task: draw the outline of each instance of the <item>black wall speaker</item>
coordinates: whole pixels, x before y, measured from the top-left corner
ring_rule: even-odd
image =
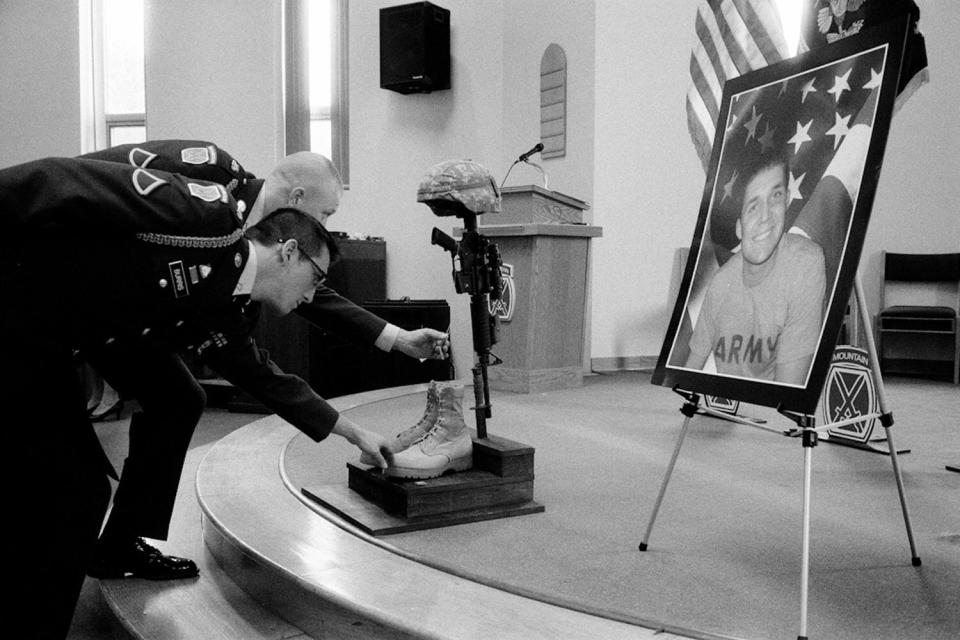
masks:
[[[380,87],[404,94],[430,92],[450,88],[450,11],[429,2],[418,2],[380,9]]]

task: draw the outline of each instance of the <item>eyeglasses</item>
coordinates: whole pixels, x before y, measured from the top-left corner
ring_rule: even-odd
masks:
[[[298,247],[298,249],[301,253],[312,265],[315,271],[315,286],[318,287],[324,284],[327,279],[327,273],[318,265],[316,261],[312,258],[303,250]]]
[[[318,287],[324,284],[328,277],[326,272],[318,265],[316,261],[312,258],[300,247],[298,242],[298,250],[312,265],[315,271],[315,277],[314,286]],[[278,239],[277,242],[282,244],[286,241],[283,239]]]

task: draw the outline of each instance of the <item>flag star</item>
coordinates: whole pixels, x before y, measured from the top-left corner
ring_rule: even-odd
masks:
[[[802,144],[805,142],[811,141],[813,139],[807,134],[813,122],[812,118],[806,125],[801,125],[798,121],[797,123],[796,132],[794,136],[790,138],[787,142],[794,145],[794,155],[797,154]]]
[[[762,144],[761,153],[763,153],[774,148],[773,139],[776,129],[769,126],[769,123],[765,123],[765,130],[762,136],[758,137],[758,141]]]
[[[787,91],[788,85],[788,79],[784,79],[781,84],[780,89],[778,94],[778,98],[783,96]]]
[[[801,105],[804,102],[808,94],[812,92],[816,92],[817,90],[814,86],[815,78],[811,78],[802,88]]]
[[[838,103],[844,90],[850,90],[850,87],[848,83],[848,79],[852,69],[848,69],[846,73],[841,76],[835,76],[835,81],[833,87],[827,92],[835,95],[835,98]]]
[[[735,169],[733,174],[729,181],[723,185],[723,195],[721,199],[721,204],[728,198],[732,197],[732,191],[735,184],[739,176],[738,170]]]
[[[752,111],[752,116],[750,120],[742,126],[748,130],[748,134],[745,142],[749,142],[750,139],[756,135],[756,129],[762,116],[757,114],[755,106],[751,107]]]
[[[878,72],[871,68],[871,77],[869,81],[862,87],[865,89],[872,89],[880,86],[882,79],[882,75]]]
[[[846,116],[841,118],[840,113],[835,113],[835,124],[830,129],[826,131],[826,135],[834,136],[834,151],[840,143],[842,138],[848,134],[850,130],[847,124],[851,118],[851,115]]]
[[[789,195],[789,199],[787,206],[789,207],[793,200],[803,200],[802,194],[800,192],[800,188],[807,173],[800,174],[799,177],[794,177],[792,170],[789,174],[789,183],[788,187]]]
[[[728,111],[727,125],[725,129],[725,133],[731,132],[734,128],[737,119],[733,109],[731,108],[729,112]]]

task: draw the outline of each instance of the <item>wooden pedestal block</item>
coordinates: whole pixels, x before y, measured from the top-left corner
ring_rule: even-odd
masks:
[[[360,466],[348,463],[348,486],[330,485],[301,489],[304,494],[372,535],[381,535],[540,512],[546,509],[533,500],[533,448],[504,438],[489,436],[483,439],[474,438],[474,469],[425,480],[402,480],[385,476],[379,469]]]

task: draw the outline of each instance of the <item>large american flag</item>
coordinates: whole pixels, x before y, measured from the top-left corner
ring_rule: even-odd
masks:
[[[708,168],[724,83],[729,79],[766,66],[790,56],[790,44],[797,44],[800,52],[828,44],[885,20],[910,13],[914,20],[913,29],[908,40],[899,89],[898,108],[915,89],[927,81],[927,62],[923,38],[915,26],[920,13],[913,0],[802,0],[805,4],[800,43],[787,43],[778,10],[772,0],[701,0],[695,19],[697,42],[692,51],[690,61],[691,86],[687,94],[686,105],[690,135],[705,172]]]

